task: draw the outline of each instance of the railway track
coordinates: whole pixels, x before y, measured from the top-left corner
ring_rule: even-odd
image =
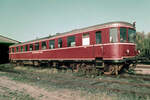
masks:
[[[150,65],[139,64],[135,66],[137,67],[135,68],[146,68],[150,69]]]
[[[105,77],[109,77],[121,79],[130,79],[137,80],[150,81],[150,75],[146,75],[134,74],[135,75],[129,74],[122,74],[117,76],[106,75],[102,75]]]
[[[118,77],[119,76],[108,76],[104,75],[106,76],[102,76],[102,78],[89,78],[77,76],[72,76],[73,81],[68,78],[65,79],[67,80],[62,79],[60,76],[58,80],[53,79],[49,80],[50,84],[52,81],[52,84],[58,85],[62,85],[66,87],[75,88],[95,89],[99,90],[103,90],[115,92],[120,93],[130,93],[142,96],[150,95],[150,84],[146,83],[139,83],[142,81],[139,81],[140,80],[144,80],[145,82],[145,80],[149,82],[150,80],[150,76],[149,79],[147,74],[147,78],[144,78],[145,76],[143,74],[142,76],[136,75],[138,76],[134,75],[121,75]],[[138,91],[137,91],[133,89],[127,88],[129,89],[124,88],[124,86],[127,86],[137,88]],[[113,84],[123,87],[122,88],[112,87],[110,86]],[[146,88],[148,91],[149,92],[141,91],[138,90],[142,88]],[[127,83],[127,79],[131,79],[136,82],[128,82]],[[126,79],[126,80],[120,81],[120,79]],[[111,80],[106,78],[110,78],[109,77],[111,78]],[[87,81],[87,82],[84,81],[88,80]],[[137,79],[138,81],[137,83]]]
[[[101,83],[106,83],[112,85],[110,84],[114,83],[112,84],[126,85],[135,86],[133,87],[142,88],[140,87],[150,88],[150,85],[148,84],[140,84],[134,83],[124,82],[112,80],[103,80],[105,79],[98,80],[94,82],[90,83],[87,82],[87,83],[77,81],[61,80],[61,79],[58,81],[59,80],[55,81],[57,80],[52,80],[48,81],[51,82],[56,85],[61,85],[59,84],[68,85],[67,87],[73,87],[77,88],[75,87],[79,88],[77,87],[83,88],[94,89],[103,90],[115,92],[122,93],[130,93],[142,96],[150,95],[150,92],[141,92],[132,90],[122,89],[109,87],[109,85],[108,86],[104,85],[101,85]]]
[[[101,79],[103,80],[99,80],[96,82],[91,84],[91,85],[95,85],[103,82],[112,83],[122,84],[127,85],[131,85],[137,87],[141,87],[142,86],[143,87],[150,88],[150,84],[142,84],[138,83],[140,84],[134,83],[124,82],[113,80],[107,80]]]
[[[146,74],[150,75],[150,65],[139,64],[135,66],[137,67],[133,70],[138,74],[145,74],[146,76]]]

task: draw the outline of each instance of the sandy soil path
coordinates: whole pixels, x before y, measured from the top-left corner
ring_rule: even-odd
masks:
[[[74,92],[70,90],[64,90],[66,89],[62,90],[64,89],[53,91],[48,91],[42,88],[36,87],[38,86],[33,86],[28,84],[20,83],[22,82],[17,82],[5,76],[1,76],[3,77],[0,77],[0,93],[6,91],[2,88],[6,88],[11,90],[12,91],[18,91],[23,92],[30,95],[32,97],[36,99],[37,100],[84,100],[86,99],[80,96],[79,97],[79,93]]]

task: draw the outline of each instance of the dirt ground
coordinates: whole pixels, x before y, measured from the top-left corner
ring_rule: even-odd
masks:
[[[65,90],[60,89],[62,90],[52,91],[46,91],[45,89],[37,87],[38,86],[31,86],[31,85],[18,82],[14,81],[9,78],[5,76],[1,76],[3,77],[0,77],[0,94],[2,94],[6,93],[9,88],[9,91],[13,91],[17,92],[16,91],[19,93],[20,92],[24,92],[22,93],[27,94],[33,98],[37,100],[85,100],[85,98],[84,97],[80,97],[78,93],[76,91],[76,93],[70,90],[64,89]],[[16,100],[16,97],[12,97],[13,100],[15,99]]]
[[[13,66],[10,64],[3,64],[5,65],[0,65],[0,100],[142,100],[150,100],[150,86],[147,84],[150,84],[150,80],[149,76],[139,76],[131,75],[132,77],[113,76],[101,76],[103,75],[92,77],[94,76],[85,75],[82,73],[73,73],[69,71],[71,70],[59,70],[55,68],[31,67],[33,66]]]

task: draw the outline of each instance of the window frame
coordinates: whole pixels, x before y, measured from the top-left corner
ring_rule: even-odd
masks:
[[[20,52],[23,52],[23,46],[20,46]]]
[[[88,33],[83,33],[82,36],[82,45],[85,46],[90,45],[90,33],[86,32]],[[87,40],[84,39],[88,39],[88,43],[84,42]],[[87,38],[87,36],[88,36],[88,37]]]
[[[67,39],[67,47],[72,47],[76,46],[76,39],[75,35],[71,35],[73,36],[68,36]],[[72,37],[73,39],[73,41],[69,41],[71,40]],[[72,43],[74,42],[74,44],[72,46],[71,43]]]
[[[120,27],[119,30],[119,39],[121,43],[126,43],[128,39],[127,36],[127,28],[125,27]],[[121,41],[121,29],[126,29],[125,33],[124,37],[125,36],[125,40],[123,37],[123,41]]]
[[[41,49],[43,50],[47,49],[47,42],[46,41],[42,41],[41,44]],[[43,47],[43,42],[45,45]]]
[[[15,48],[13,46],[12,48],[12,53],[16,52],[15,51]]]
[[[40,45],[40,44],[41,43],[38,42],[34,43],[35,49],[35,51],[38,51],[40,48],[39,49]]]
[[[135,36],[136,39],[136,31],[134,28],[128,28],[127,33],[128,31],[127,35],[128,33],[128,38],[127,36],[128,40],[128,42],[131,43],[135,43],[135,39],[136,40],[135,38],[134,41],[129,41],[130,39],[129,40],[129,29],[133,31],[135,31],[134,35],[135,33],[134,37]]]
[[[29,51],[28,50],[28,45],[29,44],[25,45],[25,52]]]
[[[96,44],[102,44],[102,31],[96,31],[95,34],[95,40]],[[97,38],[98,33],[100,33],[100,38]],[[97,40],[98,39],[101,41],[97,42]]]
[[[58,38],[58,48],[62,48],[63,46],[63,42],[62,38]],[[60,47],[59,45],[60,43]]]
[[[49,49],[55,49],[55,40],[53,39],[54,40],[49,40]],[[51,43],[53,46],[53,48],[51,48]]]
[[[16,47],[16,52],[19,52],[19,46]]]
[[[29,44],[29,51],[33,51],[33,45],[34,44]],[[30,49],[31,47],[32,49],[32,50]]]
[[[119,30],[118,30],[118,27],[111,27],[111,28],[109,28],[109,43],[118,43],[119,42]],[[117,31],[115,35],[112,30],[112,33],[111,33],[111,29],[117,29],[115,31]],[[110,38],[110,32],[112,36],[112,38]],[[113,34],[112,33],[113,33]],[[113,35],[114,34],[114,35]]]

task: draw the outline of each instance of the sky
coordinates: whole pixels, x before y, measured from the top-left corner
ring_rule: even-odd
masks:
[[[136,20],[136,30],[140,32],[144,31],[146,33],[150,32],[150,0],[0,0],[0,35],[2,35],[19,41],[22,42],[35,39],[44,37],[58,33],[60,33],[68,31],[75,29],[82,28],[89,26],[106,23],[106,22],[117,21],[125,21],[131,23],[135,22]]]

